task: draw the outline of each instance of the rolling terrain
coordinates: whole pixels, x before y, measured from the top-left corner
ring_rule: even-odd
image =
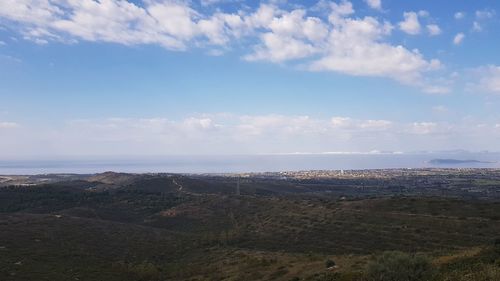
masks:
[[[423,255],[432,269],[431,277],[410,280],[500,280],[500,201],[498,195],[500,187],[500,172],[495,170],[422,170],[409,171],[378,171],[352,172],[348,175],[324,171],[280,174],[214,175],[145,174],[123,174],[110,172],[94,175],[51,175],[17,178],[10,185],[6,179],[0,190],[0,280],[382,280],[374,274],[374,263],[381,263],[385,254],[398,253],[409,255]],[[236,184],[239,180],[241,196],[236,194]]]

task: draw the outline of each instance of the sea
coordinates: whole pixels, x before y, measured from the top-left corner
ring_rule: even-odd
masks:
[[[218,174],[225,173],[270,172],[316,170],[353,170],[374,169],[421,168],[500,168],[500,152],[459,152],[427,153],[358,153],[284,154],[250,155],[188,155],[133,157],[78,157],[58,159],[16,160],[0,160],[0,175],[9,175],[58,174],[65,173],[88,174],[109,171],[135,173],[178,173],[195,174],[214,173]],[[459,162],[465,160],[474,160],[467,162]],[[431,161],[439,159],[446,161]]]

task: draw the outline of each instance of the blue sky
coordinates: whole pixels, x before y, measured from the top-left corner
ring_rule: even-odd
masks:
[[[261,153],[402,151],[463,149],[497,151],[500,137],[500,39],[499,4],[495,1],[241,1],[219,0],[188,1],[48,0],[3,0],[0,5],[0,155],[7,159],[85,155],[249,154]]]

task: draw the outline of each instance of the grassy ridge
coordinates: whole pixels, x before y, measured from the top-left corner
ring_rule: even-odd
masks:
[[[0,187],[0,280],[368,280],[367,269],[374,256],[379,256],[385,251],[399,251],[407,253],[426,253],[435,269],[434,280],[497,280],[500,254],[493,241],[500,236],[500,202],[492,200],[462,199],[439,197],[397,196],[341,200],[337,197],[314,196],[310,194],[278,193],[231,195],[230,182],[222,183],[219,189],[216,182],[184,177],[173,183],[171,178],[157,178],[143,177],[139,180],[127,179],[126,183],[114,186],[111,180],[104,189],[93,188],[97,183],[84,181],[29,187]],[[335,260],[335,269],[326,269],[326,260]],[[272,190],[280,190],[273,181]],[[183,186],[183,191],[179,191],[179,184]]]

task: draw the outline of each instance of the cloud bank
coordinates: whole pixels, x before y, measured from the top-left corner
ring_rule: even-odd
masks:
[[[63,156],[94,155],[120,155],[233,154],[285,153],[304,152],[319,153],[331,151],[347,152],[356,151],[403,151],[460,149],[479,150],[495,150],[500,136],[500,124],[475,122],[467,119],[451,124],[446,122],[422,121],[405,122],[379,119],[359,119],[343,116],[336,116],[329,118],[318,118],[296,115],[291,116],[274,114],[266,115],[239,115],[227,114],[207,114],[191,116],[178,120],[163,118],[116,118],[71,120],[54,127],[7,126],[0,129],[0,154],[5,158],[48,156],[52,157]]]

